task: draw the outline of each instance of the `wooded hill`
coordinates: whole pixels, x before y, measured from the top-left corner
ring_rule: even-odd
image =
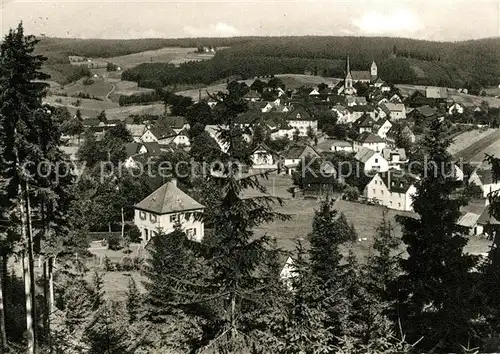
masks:
[[[124,78],[139,82],[140,86],[153,87],[177,84],[209,83],[235,75],[245,78],[261,75],[284,73],[302,73],[306,70],[324,76],[343,76],[346,53],[350,53],[352,70],[368,70],[372,60],[377,61],[380,76],[386,80],[395,83],[408,83],[457,87],[477,84],[484,85],[498,85],[500,80],[500,38],[495,38],[457,42],[437,42],[400,38],[378,37],[257,37],[117,40],[43,39],[38,50],[49,57],[48,65],[67,63],[67,55],[77,55],[93,57],[109,57],[162,48],[167,46],[196,47],[201,45],[222,46],[230,46],[230,48],[216,53],[215,57],[208,61],[196,63],[186,63],[177,68],[166,63],[142,64],[124,73]]]

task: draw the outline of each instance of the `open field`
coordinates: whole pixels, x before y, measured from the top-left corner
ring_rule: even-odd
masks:
[[[108,109],[105,111],[108,119],[117,119],[124,120],[130,115],[141,115],[145,114],[154,115],[162,115],[165,109],[163,104],[153,104],[149,105],[140,105],[126,106],[115,108]]]
[[[214,55],[206,54],[194,54],[195,48],[167,47],[156,50],[145,51],[121,56],[106,58],[97,58],[96,61],[104,61],[116,64],[123,70],[136,66],[142,63],[159,62],[167,62],[175,61],[175,63],[179,63],[183,61],[196,60],[204,60],[212,58]]]
[[[83,82],[85,80],[81,79],[68,85],[62,86],[58,88],[51,86],[52,90],[55,94],[66,94],[69,96],[75,95],[81,93],[87,94],[93,96],[104,99],[107,95],[113,89],[113,85],[104,79],[100,78],[92,78],[93,83],[89,85],[84,85]]]
[[[119,104],[104,100],[102,101],[89,99],[85,99],[69,97],[58,96],[52,95],[53,96],[48,96],[45,100],[47,103],[56,107],[67,107],[70,113],[74,115],[79,108],[84,118],[95,118],[102,110],[106,110],[115,108],[119,108]],[[80,105],[75,107],[74,103],[78,100],[80,101]],[[56,100],[60,100],[62,102],[56,102]]]
[[[500,151],[500,130],[494,128],[494,131],[471,144],[462,150],[455,153],[454,157],[457,159],[461,159],[465,162],[469,162],[476,163],[483,161],[486,153],[499,155]]]
[[[467,131],[455,137],[453,142],[448,149],[448,152],[453,155],[477,142],[495,132],[495,129],[476,129],[478,130]]]

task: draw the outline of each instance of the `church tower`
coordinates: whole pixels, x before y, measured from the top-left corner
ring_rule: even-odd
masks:
[[[344,93],[347,95],[351,95],[353,92],[353,82],[350,69],[349,54],[347,54],[346,63],[346,75],[344,83]]]
[[[376,64],[374,60],[371,65],[371,80],[374,81],[378,78],[378,69]]]

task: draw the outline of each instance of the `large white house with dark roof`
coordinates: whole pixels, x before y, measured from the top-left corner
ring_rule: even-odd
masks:
[[[140,230],[142,238],[142,242],[147,243],[152,237],[156,235],[159,229],[166,233],[172,232],[178,222],[181,227],[191,239],[200,242],[204,235],[204,223],[194,216],[204,211],[205,206],[199,203],[180,189],[177,186],[176,180],[174,179],[160,187],[140,202],[134,206],[135,210],[134,223]]]
[[[389,170],[389,165],[387,160],[383,157],[381,153],[375,151],[367,148],[362,147],[356,154],[355,158],[363,167],[363,171],[375,171],[384,172]]]
[[[377,152],[381,152],[387,146],[386,141],[379,136],[374,134],[370,132],[364,131],[366,132],[361,133],[358,138],[354,141],[353,150],[357,153],[362,147],[367,148],[373,150]]]
[[[390,170],[386,172],[377,173],[366,186],[363,193],[365,198],[378,200],[380,204],[389,208],[404,211],[413,211],[413,197],[416,193],[416,188],[414,184],[416,177],[397,170]]]

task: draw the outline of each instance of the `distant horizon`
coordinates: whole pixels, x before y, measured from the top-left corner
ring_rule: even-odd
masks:
[[[2,36],[22,20],[28,33],[38,36],[44,34],[48,37],[94,39],[196,38],[304,36],[386,36],[445,42],[453,42],[496,37],[500,36],[500,3],[496,0],[477,0],[470,2],[458,0],[358,0],[235,0],[230,2],[226,0],[156,0],[149,2],[133,0],[106,0],[83,2],[76,0],[4,0],[0,6],[1,25],[0,29]]]

